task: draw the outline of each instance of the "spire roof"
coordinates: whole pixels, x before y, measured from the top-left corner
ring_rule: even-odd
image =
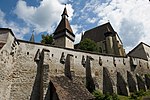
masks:
[[[67,11],[66,7],[65,7],[63,12],[61,16],[66,15],[68,17],[69,17]]]
[[[30,42],[35,42],[34,38],[34,34],[32,32],[32,35],[30,39]]]
[[[68,33],[73,33],[72,29],[68,20],[69,19],[65,19],[63,18],[56,29],[54,33],[55,34],[59,33],[60,31],[67,30],[70,32]]]
[[[54,33],[54,35],[61,34],[63,31],[67,31],[69,33],[74,37],[76,36],[74,35],[71,27],[69,22],[67,18],[68,16],[66,7],[65,6],[62,16],[61,14],[62,18]],[[67,16],[67,17],[66,18],[66,16]],[[55,37],[56,36],[54,36],[54,37]]]

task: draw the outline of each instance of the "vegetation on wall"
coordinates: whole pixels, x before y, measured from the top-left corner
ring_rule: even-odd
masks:
[[[53,35],[52,34],[48,34],[46,35],[42,34],[42,38],[41,43],[46,44],[52,44],[53,42]]]
[[[85,39],[84,40],[80,42],[79,47],[79,49],[89,51],[93,51],[98,52],[99,51],[98,48],[97,44],[92,40],[87,38]]]

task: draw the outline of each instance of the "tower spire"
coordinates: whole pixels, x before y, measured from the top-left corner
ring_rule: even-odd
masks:
[[[30,40],[30,42],[35,42],[34,37],[34,31],[33,29],[32,34]]]
[[[61,16],[64,18],[65,16],[69,17],[67,12],[66,5],[65,3],[65,7],[63,12]]]
[[[66,5],[64,9],[64,10],[61,16],[62,16],[62,18],[54,33],[54,35],[55,45],[58,46],[69,48],[74,48],[74,44],[73,43],[75,39],[75,35],[74,35],[68,19],[67,17],[69,17],[67,12]]]
[[[66,5],[64,9],[64,10],[61,16],[62,16],[62,18],[54,33],[54,35],[62,31],[66,30],[71,34],[72,34],[74,38],[74,35],[71,27],[67,17],[69,17],[67,12]]]

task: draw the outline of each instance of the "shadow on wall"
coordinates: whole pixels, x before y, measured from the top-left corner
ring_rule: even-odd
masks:
[[[137,81],[138,85],[138,89],[141,90],[146,91],[147,89],[145,82],[142,77],[138,74],[136,74]]]
[[[118,94],[127,96],[131,95],[129,93],[129,91],[127,83],[123,77],[120,72],[117,72],[117,90]]]
[[[130,57],[130,66],[131,64],[130,68],[131,66],[131,71],[134,71],[136,69],[137,65],[137,59]]]
[[[92,93],[95,89],[95,86],[94,81],[91,74],[91,65],[90,61],[94,59],[93,58],[89,56],[87,56],[86,61],[85,68],[86,66],[86,87],[88,90],[88,91]]]
[[[147,87],[147,89],[150,89],[150,75],[149,74],[145,74],[145,80]]]
[[[130,93],[131,92],[137,92],[138,90],[137,86],[137,82],[135,80],[133,75],[128,71],[127,72],[127,81]]]
[[[72,78],[71,70],[71,67],[73,67],[71,63],[72,63],[71,58],[74,56],[70,54],[67,54],[66,60],[65,61],[65,65],[64,72],[65,76],[72,80],[73,76]]]
[[[111,80],[110,74],[107,68],[105,67],[103,67],[103,93],[105,94],[110,93],[108,94],[113,94],[114,93],[113,86],[115,86],[115,84],[112,79]]]
[[[58,95],[56,92],[56,89],[51,81],[50,81],[46,94],[44,100],[59,100]]]
[[[44,51],[42,51],[40,55],[39,51],[38,49],[37,54],[38,55],[35,55],[39,57],[37,61],[36,59],[37,69],[36,75],[35,79],[34,84],[31,95],[30,100],[42,100],[43,98],[43,67],[44,55]],[[34,57],[36,58],[38,57]]]

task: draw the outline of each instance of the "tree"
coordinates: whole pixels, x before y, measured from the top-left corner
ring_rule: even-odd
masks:
[[[42,34],[42,38],[41,43],[46,44],[52,44],[53,42],[53,37],[51,33],[51,35],[47,34],[47,35]]]
[[[87,38],[85,39],[84,40],[80,42],[79,47],[79,49],[89,51],[94,51],[98,52],[98,48],[97,44],[92,40]]]

